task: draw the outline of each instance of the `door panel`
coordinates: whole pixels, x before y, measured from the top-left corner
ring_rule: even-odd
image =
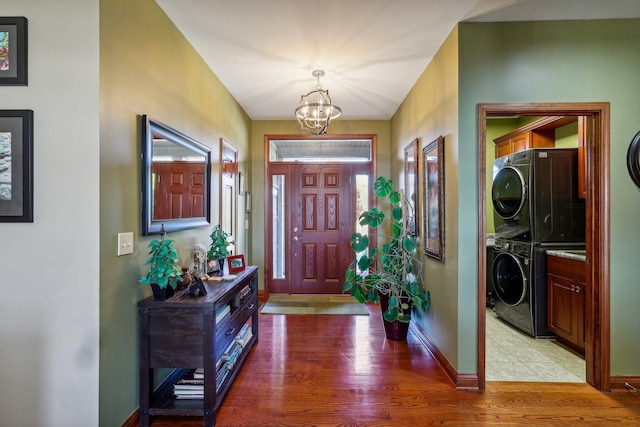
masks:
[[[160,163],[154,162],[153,166],[154,182],[154,219],[171,219],[201,217],[205,216],[204,199],[205,179],[201,164],[182,162]]]
[[[335,294],[341,293],[344,280],[344,274],[351,260],[349,241],[353,219],[352,195],[350,189],[350,167],[345,165],[291,165],[292,187],[291,195],[292,217],[291,244],[292,248],[291,269],[292,274],[291,289],[292,293]]]

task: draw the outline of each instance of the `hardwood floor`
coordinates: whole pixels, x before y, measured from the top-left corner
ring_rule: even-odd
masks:
[[[367,306],[371,316],[260,315],[260,341],[253,350],[218,412],[216,426],[395,426],[564,426],[640,425],[640,393],[602,393],[585,384],[490,382],[484,392],[457,391],[433,358],[410,331],[407,342],[394,342],[385,339],[378,306]],[[157,417],[152,424],[157,427],[193,427],[203,425],[200,418],[172,417]]]

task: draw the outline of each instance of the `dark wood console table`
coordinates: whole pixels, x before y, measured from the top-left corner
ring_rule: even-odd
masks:
[[[206,427],[214,427],[217,410],[250,351],[258,341],[258,267],[250,266],[238,273],[236,278],[230,281],[204,282],[208,294],[197,298],[185,291],[180,291],[173,297],[165,301],[157,301],[150,297],[138,302],[140,359],[140,408],[139,412],[140,426],[148,427],[153,415],[202,416]],[[204,368],[204,393],[201,399],[177,399],[174,395],[174,383],[197,368]],[[245,324],[249,325],[252,335],[242,346],[242,351],[232,365],[216,366],[225,352],[236,340],[236,336]],[[172,368],[175,370],[155,388],[153,370],[158,368]],[[229,369],[223,380],[216,387],[216,379],[222,369]],[[219,312],[228,311],[224,316]]]

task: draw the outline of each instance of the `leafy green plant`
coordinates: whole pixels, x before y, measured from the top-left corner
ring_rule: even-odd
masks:
[[[387,216],[382,210],[371,208],[360,215],[359,220],[360,225],[368,226],[370,230],[379,230],[387,221],[391,236],[378,235],[378,239],[385,239],[380,249],[374,246],[368,235],[353,233],[349,241],[355,257],[346,272],[343,291],[348,292],[361,303],[370,302],[378,303],[381,294],[389,297],[389,307],[383,314],[384,319],[390,322],[396,321],[409,322],[411,318],[411,307],[409,303],[425,311],[430,308],[430,293],[421,287],[422,265],[417,249],[417,238],[410,233],[404,212],[411,208],[410,204],[405,202],[403,193],[392,189],[392,180],[381,176],[374,182],[374,192],[378,200],[388,200],[391,206],[391,215]]]
[[[163,289],[169,286],[175,290],[177,287],[177,283],[183,281],[181,269],[177,252],[174,246],[174,241],[162,234],[162,239],[151,241],[149,245],[150,250],[149,254],[150,256],[145,265],[149,265],[149,272],[140,279],[140,283],[150,285],[154,283],[158,285],[159,288]]]
[[[210,259],[221,260],[231,255],[230,248],[233,243],[232,237],[229,233],[222,230],[220,223],[213,228],[213,229],[210,235],[211,241],[210,247],[207,253],[207,258]]]

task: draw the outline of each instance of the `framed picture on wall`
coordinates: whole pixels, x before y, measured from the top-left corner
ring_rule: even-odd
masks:
[[[412,236],[417,236],[417,226],[418,186],[418,145],[419,141],[417,138],[404,148],[404,196],[407,201],[406,205],[408,206],[409,210],[406,215],[408,228]]]
[[[33,110],[0,110],[0,222],[33,222]]]
[[[424,148],[422,153],[423,161],[422,165],[424,198],[423,205],[424,251],[425,255],[438,260],[444,262],[444,178],[444,138],[440,136]]]
[[[0,17],[0,85],[27,85],[27,19],[24,17]]]

